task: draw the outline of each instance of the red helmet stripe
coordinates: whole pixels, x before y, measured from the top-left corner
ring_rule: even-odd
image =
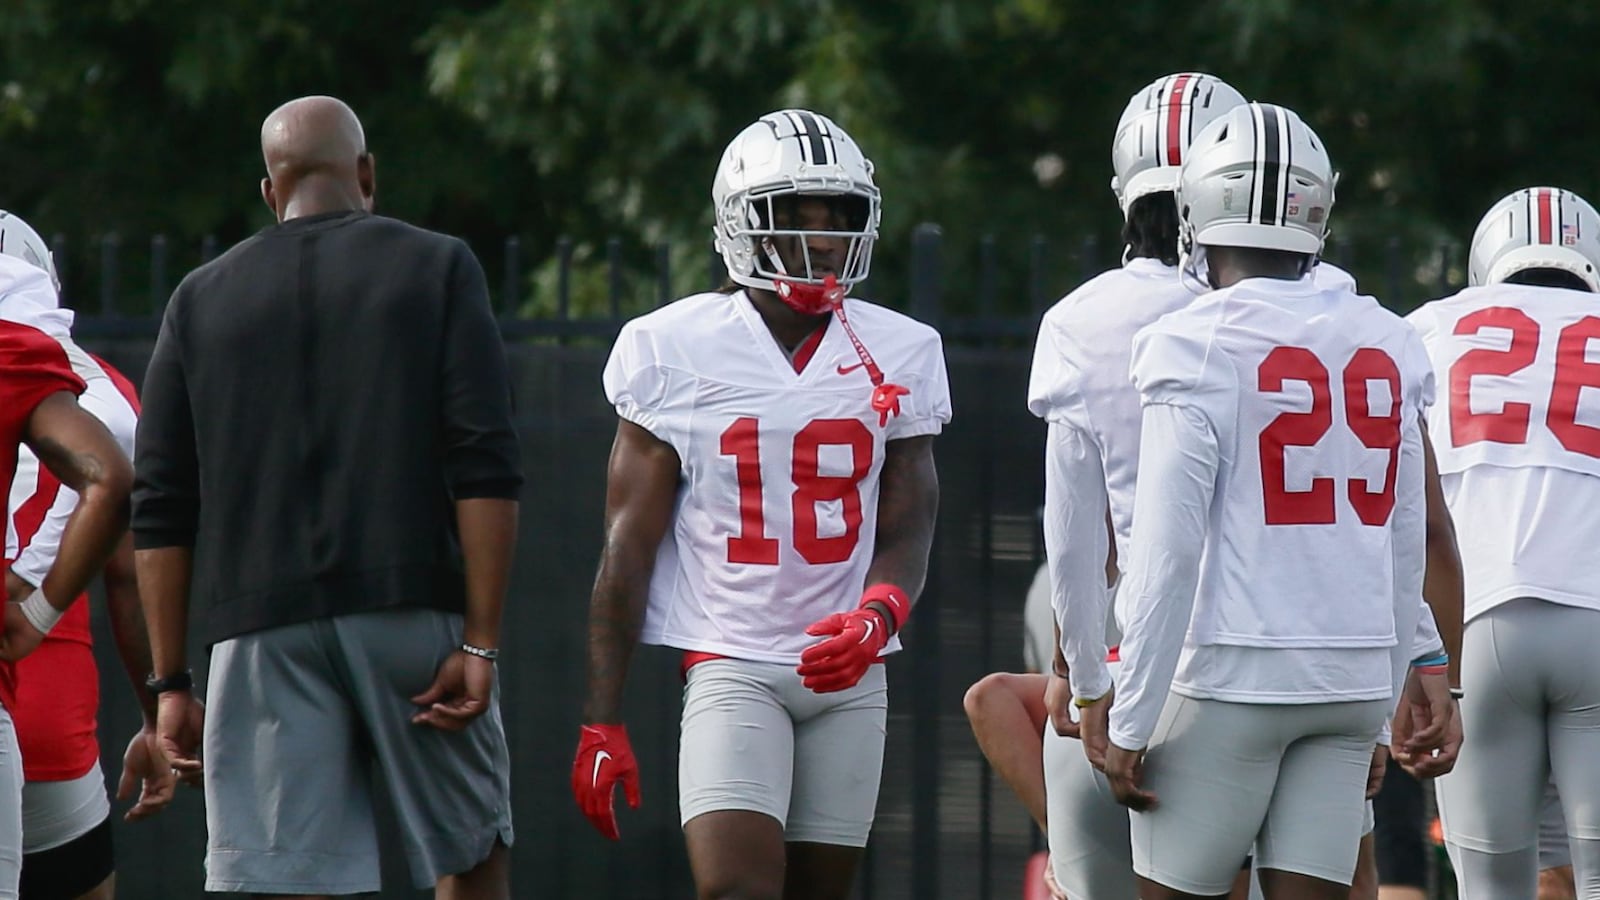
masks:
[[[1552,234],[1553,230],[1552,223],[1552,192],[1547,189],[1540,189],[1537,195],[1538,217],[1538,242],[1542,244],[1553,244]]]
[[[1166,135],[1167,165],[1178,166],[1182,163],[1181,130],[1183,108],[1189,83],[1193,76],[1188,73],[1177,76],[1167,100]]]

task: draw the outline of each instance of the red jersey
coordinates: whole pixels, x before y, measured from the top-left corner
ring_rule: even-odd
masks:
[[[37,650],[9,669],[13,692],[4,700],[15,722],[27,781],[56,781],[81,777],[98,761],[97,720],[99,679],[92,649],[88,597],[79,596]],[[8,563],[25,580],[38,584],[55,560],[63,527],[78,503],[75,493],[44,468],[25,446],[20,451],[11,488],[6,546]],[[138,408],[135,389],[120,372],[72,344],[61,343],[73,372],[87,384],[79,404],[104,422],[126,452],[130,452]]]

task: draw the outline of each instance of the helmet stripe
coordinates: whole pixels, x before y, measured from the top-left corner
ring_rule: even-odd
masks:
[[[797,110],[794,114],[801,127],[797,129],[797,137],[801,139],[803,147],[809,141],[810,153],[810,161],[814,164],[824,164],[828,162],[827,142],[824,138],[824,132],[814,116],[809,111]]]
[[[1283,185],[1279,110],[1275,107],[1256,106],[1252,111],[1257,124],[1257,137],[1260,204],[1257,211],[1257,221],[1261,224],[1279,224],[1280,201]]]
[[[1165,131],[1167,166],[1181,166],[1182,158],[1181,134],[1185,108],[1188,104],[1186,98],[1190,84],[1195,77],[1187,73],[1176,76],[1169,92],[1165,106]]]
[[[1540,189],[1537,193],[1538,219],[1538,243],[1545,244],[1552,244],[1552,202],[1551,191],[1547,189]]]

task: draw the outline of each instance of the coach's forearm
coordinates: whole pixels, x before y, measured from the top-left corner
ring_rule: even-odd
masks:
[[[192,548],[183,545],[136,550],[135,561],[141,602],[148,631],[153,673],[160,678],[172,675],[187,669],[187,630],[193,553]]]
[[[456,513],[465,569],[466,606],[463,637],[466,643],[485,648],[499,648],[503,607],[516,545],[519,505],[516,500],[475,498],[456,501]]]
[[[132,535],[125,535],[105,567],[104,580],[109,621],[118,653],[147,725],[153,727],[156,713],[156,698],[145,688],[145,678],[155,670],[135,570]]]

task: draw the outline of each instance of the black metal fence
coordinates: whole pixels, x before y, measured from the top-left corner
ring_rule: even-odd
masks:
[[[1019,898],[1024,863],[1040,842],[1024,811],[986,768],[960,708],[964,689],[988,671],[1021,668],[1022,598],[1041,557],[1034,512],[1041,502],[1043,428],[1023,407],[1030,345],[1038,313],[1082,276],[1105,265],[1096,242],[1079,242],[1071,253],[1057,255],[1042,238],[1024,247],[1023,302],[1001,302],[1002,252],[992,239],[957,263],[934,226],[917,228],[901,279],[911,312],[945,331],[956,419],[937,444],[943,495],[928,592],[906,634],[907,651],[891,660],[888,741],[878,816],[858,895],[869,900]],[[714,258],[685,280],[673,277],[669,248],[657,248],[649,291],[638,291],[639,269],[630,267],[619,243],[610,244],[603,263],[605,307],[581,316],[573,244],[556,248],[553,315],[524,315],[531,281],[515,239],[500,249],[498,298],[516,389],[527,482],[502,665],[504,717],[512,746],[516,844],[513,850],[514,896],[532,898],[675,898],[692,896],[676,809],[676,746],[680,687],[673,653],[641,652],[630,678],[625,712],[642,770],[644,809],[621,812],[623,842],[611,845],[592,832],[569,798],[568,776],[581,702],[588,589],[599,551],[605,462],[616,421],[599,388],[609,337],[625,316],[671,299],[688,280],[696,290],[723,279]],[[82,342],[140,381],[178,256],[166,241],[155,239],[142,266],[147,292],[125,284],[124,247],[111,238],[100,242],[97,284],[70,267],[64,274]],[[118,825],[119,895],[127,900],[201,897],[204,822],[199,795],[184,791],[174,809],[148,824]],[[113,780],[136,717],[114,662],[102,664],[105,702],[101,720],[105,765]],[[1398,289],[1412,254],[1393,247],[1375,272],[1349,265],[1364,282],[1386,278]],[[385,897],[415,897],[393,853],[387,854]],[[98,607],[95,626],[101,647],[112,646]],[[212,241],[183,265],[216,252]]]

